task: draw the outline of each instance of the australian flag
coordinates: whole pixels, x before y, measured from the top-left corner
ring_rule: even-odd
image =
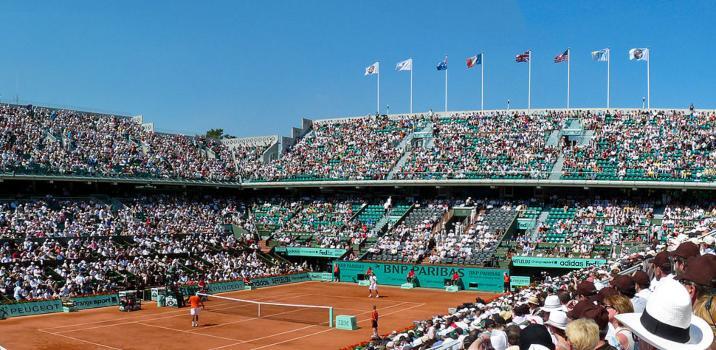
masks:
[[[565,50],[564,52],[554,57],[554,63],[559,63],[564,62],[569,60],[569,50]]]
[[[438,63],[437,67],[436,67],[438,71],[445,70],[447,70],[448,66],[447,67],[448,62],[448,58],[449,57],[445,56],[444,60]]]

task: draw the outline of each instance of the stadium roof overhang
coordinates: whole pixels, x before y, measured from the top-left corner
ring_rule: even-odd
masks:
[[[0,175],[0,180],[41,181],[59,181],[93,183],[121,183],[126,184],[223,188],[246,189],[332,188],[381,187],[543,187],[566,188],[624,188],[669,189],[700,190],[716,190],[716,182],[635,181],[576,180],[522,179],[461,179],[439,180],[359,180],[337,181],[287,181],[265,182],[237,182],[173,179],[162,179],[130,177],[71,176],[67,175],[36,175],[5,173]]]
[[[444,187],[566,187],[593,188],[639,188],[672,189],[716,190],[716,182],[672,182],[650,181],[615,181],[593,180],[563,180],[531,179],[527,180],[505,179],[486,179],[464,180],[450,179],[452,180],[365,180],[343,181],[316,181],[294,182],[251,182],[242,184],[242,188],[268,189],[273,188],[290,188],[333,187],[337,188],[346,187],[431,187],[439,186]]]

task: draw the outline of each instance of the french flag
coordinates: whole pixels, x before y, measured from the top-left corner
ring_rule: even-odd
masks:
[[[467,67],[468,69],[481,64],[482,58],[482,54],[480,54],[470,57],[469,56],[466,60]]]

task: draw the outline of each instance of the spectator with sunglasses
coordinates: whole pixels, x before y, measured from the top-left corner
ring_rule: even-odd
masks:
[[[687,262],[685,271],[680,275],[677,278],[686,288],[691,298],[691,302],[694,314],[705,320],[716,334],[716,302],[714,302],[714,294],[713,290],[716,285],[716,256],[708,254],[701,256],[690,258]]]

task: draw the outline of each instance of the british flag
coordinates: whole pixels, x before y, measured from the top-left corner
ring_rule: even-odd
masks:
[[[524,53],[516,55],[516,62],[529,62],[530,58],[530,51],[529,51],[524,52]]]
[[[564,52],[554,57],[554,63],[559,63],[564,62],[569,60],[569,50],[565,50]]]

